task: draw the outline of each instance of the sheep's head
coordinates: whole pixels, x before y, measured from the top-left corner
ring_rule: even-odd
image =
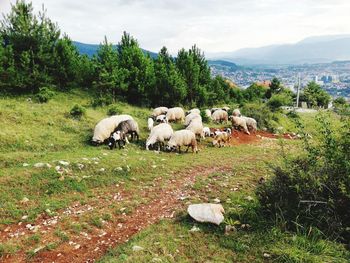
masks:
[[[114,146],[116,141],[113,136],[113,135],[109,138],[108,143],[108,145],[111,150],[112,150]]]

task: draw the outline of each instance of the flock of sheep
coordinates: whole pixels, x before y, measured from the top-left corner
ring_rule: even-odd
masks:
[[[146,141],[146,150],[152,148],[162,150],[160,149],[171,151],[177,150],[181,152],[181,146],[187,146],[187,151],[191,147],[193,152],[198,153],[197,140],[205,139],[205,137],[213,137],[213,145],[223,146],[231,139],[231,128],[227,128],[223,130],[218,129],[211,131],[209,127],[204,127],[200,110],[196,108],[186,112],[180,107],[169,108],[165,107],[158,107],[153,110],[152,114],[148,119],[147,123],[150,133]],[[103,119],[95,127],[92,141],[95,145],[107,143],[111,150],[118,144],[119,148],[124,147],[126,143],[129,143],[128,136],[133,140],[139,140],[139,136],[140,132],[138,124],[131,115],[116,115]],[[229,107],[215,108],[205,110],[205,115],[217,123],[226,123],[230,120],[233,128],[242,130],[248,134],[257,130],[257,123],[255,119],[248,117],[241,116],[239,109],[233,110],[231,116],[228,115]],[[184,123],[185,128],[175,132],[170,124],[172,122],[179,122]]]

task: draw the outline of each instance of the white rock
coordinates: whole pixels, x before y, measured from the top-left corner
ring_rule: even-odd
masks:
[[[25,216],[22,216],[21,220],[26,220],[28,217],[28,215],[23,215]]]
[[[119,171],[123,171],[123,168],[121,167],[117,167],[116,170]]]
[[[215,203],[220,203],[221,202],[220,199],[216,198],[212,201]]]
[[[99,170],[100,172],[104,172],[105,170],[105,168],[100,168]]]
[[[23,163],[23,167],[26,167],[30,165],[27,163]]]
[[[69,164],[69,162],[61,160],[58,162],[58,163],[64,166],[68,166]]]
[[[196,232],[200,231],[200,228],[196,227],[198,226],[194,226],[188,231],[192,232]]]
[[[24,198],[19,202],[23,204],[24,204],[28,202],[30,200],[26,197],[22,197]]]
[[[33,250],[33,253],[36,253],[45,248],[44,246],[41,246]]]
[[[142,251],[144,248],[140,246],[134,245],[132,248],[133,251]]]
[[[224,209],[221,204],[216,204],[204,203],[202,204],[195,204],[189,205],[189,206],[187,210],[190,216],[194,219],[199,222],[206,222],[213,223],[217,225],[221,225],[220,224],[224,219],[223,212],[224,214]]]
[[[45,166],[45,164],[43,163],[35,163],[34,166],[36,168],[41,168]]]
[[[268,253],[264,253],[263,256],[265,258],[270,258],[272,256]]]

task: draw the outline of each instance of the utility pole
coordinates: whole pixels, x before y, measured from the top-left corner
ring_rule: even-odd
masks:
[[[297,93],[296,108],[300,107],[299,106],[299,101],[300,91],[301,81],[300,72],[298,75],[298,80]]]

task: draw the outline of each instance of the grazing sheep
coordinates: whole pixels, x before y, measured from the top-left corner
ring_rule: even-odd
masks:
[[[167,149],[171,151],[174,150],[178,149],[179,153],[181,153],[181,146],[187,146],[186,153],[188,150],[190,146],[192,148],[192,152],[198,152],[197,143],[195,134],[192,131],[188,130],[178,130],[180,131],[175,131],[171,137],[168,143]]]
[[[250,135],[250,132],[248,130],[246,120],[243,118],[242,117],[230,116],[230,119],[232,123],[232,126],[235,128],[242,128],[246,134]]]
[[[93,137],[92,139],[92,143],[96,145],[104,143],[110,136],[111,134],[119,124],[121,122],[127,120],[134,119],[129,115],[113,115],[113,116],[103,119],[95,126]]]
[[[217,146],[221,147],[224,146],[226,142],[228,142],[230,139],[230,134],[227,132],[221,132],[221,133],[215,136],[213,142],[213,146],[219,145]]]
[[[195,113],[191,113],[185,117],[185,126],[188,126],[190,122],[194,119],[200,119],[198,120],[202,121],[202,119],[200,115],[201,114]]]
[[[147,121],[147,126],[149,131],[151,131],[152,127],[153,129],[154,123],[154,119],[151,117],[149,117]]]
[[[200,110],[197,108],[193,108],[195,109],[192,109],[186,112],[186,115],[188,115],[192,113],[196,113],[200,115]]]
[[[123,146],[124,147],[127,141],[127,138],[125,134],[120,131],[117,131],[112,133],[109,139],[108,145],[111,150],[114,148],[116,148],[116,144],[117,142],[120,150]]]
[[[127,121],[120,122],[118,126],[115,130],[114,132],[119,131],[123,134],[124,134],[126,138],[126,142],[128,143],[127,137],[127,133],[131,135],[131,140],[135,140],[134,139],[136,136],[138,142],[139,138],[139,129],[138,124],[136,121],[132,120],[125,120]]]
[[[176,107],[168,109],[166,116],[169,122],[173,121],[177,121],[179,120],[183,122],[185,117],[185,114],[183,109],[179,107]]]
[[[227,132],[230,136],[232,133],[232,132],[231,128],[226,128],[225,127],[224,132]]]
[[[203,125],[201,119],[197,118],[193,119],[192,119],[189,124],[186,128],[186,130],[190,130],[191,131],[197,135],[200,137],[198,138],[205,138],[203,130]]]
[[[146,150],[150,150],[149,149],[150,146],[155,144],[158,143],[158,150],[160,150],[162,143],[163,145],[166,140],[169,140],[173,133],[173,129],[172,128],[169,124],[163,123],[160,124],[152,128],[151,132],[146,142]]]
[[[156,117],[160,115],[165,114],[167,113],[168,109],[167,107],[158,107],[154,109],[152,115],[152,116]]]
[[[213,121],[220,122],[227,122],[228,120],[228,113],[225,111],[221,109],[217,110],[212,114],[212,117]]]
[[[248,117],[243,116],[242,119],[243,117],[246,121],[247,126],[248,130],[252,132],[256,132],[257,130],[257,122],[254,118]]]
[[[212,115],[211,111],[212,110],[206,109],[205,111],[205,115],[209,118],[211,118],[211,113]]]
[[[213,108],[211,109],[211,113],[212,115],[215,111],[220,110],[222,109],[220,108]]]
[[[241,115],[240,110],[238,109],[234,109],[232,113],[233,116],[240,117]]]
[[[209,127],[205,127],[204,126],[203,131],[205,137],[210,137],[211,136],[211,132]]]
[[[230,107],[224,106],[226,107],[222,107],[222,110],[226,111],[227,113],[230,109]]]
[[[164,123],[168,123],[168,119],[167,119],[166,115],[163,114],[156,117],[156,122]]]

